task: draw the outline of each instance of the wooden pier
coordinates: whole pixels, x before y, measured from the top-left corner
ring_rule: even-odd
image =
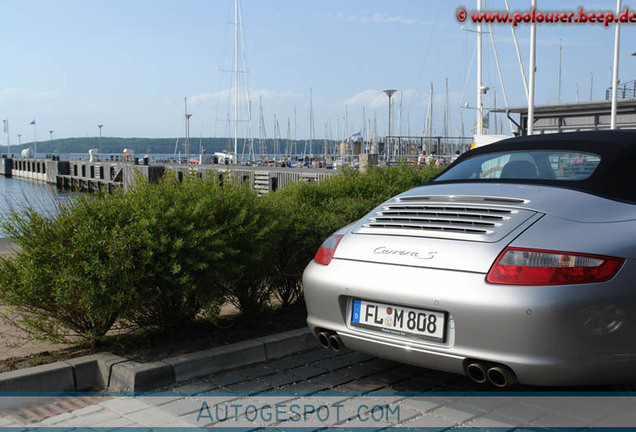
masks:
[[[168,170],[172,170],[179,179],[186,175],[193,174],[205,178],[213,176],[220,181],[231,181],[249,184],[250,188],[262,195],[295,182],[305,182],[320,181],[337,173],[337,171],[326,169],[273,167],[209,164],[163,164],[153,163],[139,164],[138,160],[128,162],[112,160],[96,161],[79,160],[71,161],[62,161],[55,158],[49,159],[21,158],[1,158],[0,163],[0,175],[41,181],[57,185],[58,187],[86,191],[112,191],[116,189],[127,189],[140,179],[152,182],[158,181]]]

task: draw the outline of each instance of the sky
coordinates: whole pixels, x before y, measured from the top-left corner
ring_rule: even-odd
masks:
[[[336,139],[373,128],[379,137],[387,134],[388,98],[381,90],[394,88],[392,134],[419,136],[424,134],[443,135],[470,135],[475,121],[476,85],[476,26],[455,19],[459,6],[475,12],[478,1],[426,0],[241,0],[240,62],[234,65],[234,0],[0,0],[0,118],[9,120],[9,135],[0,132],[0,144],[47,140],[59,138],[98,136],[100,123],[104,137],[182,137],[185,133],[184,101],[187,96],[191,136],[224,137],[234,135],[234,76],[239,75],[239,135],[306,139],[310,134],[310,118],[313,137]],[[562,47],[561,102],[587,101],[603,99],[610,82],[613,60],[615,26],[588,24],[537,24],[536,105],[558,102],[559,51]],[[490,30],[495,41],[509,106],[525,106],[527,102],[510,26],[499,24],[483,30],[483,83],[490,88],[484,99],[484,107],[504,107],[504,98],[496,65]],[[636,23],[621,25],[619,77],[623,84],[636,78]],[[587,13],[616,11],[616,1],[538,1],[538,11],[576,12],[582,6]],[[516,29],[522,61],[528,72],[530,24],[519,24]],[[510,0],[512,12],[529,12],[531,0]],[[490,132],[511,132],[503,117],[491,122]],[[431,83],[433,87],[432,130],[426,131]],[[488,10],[505,11],[505,0],[488,0]],[[622,1],[622,9],[636,10],[636,0]]]

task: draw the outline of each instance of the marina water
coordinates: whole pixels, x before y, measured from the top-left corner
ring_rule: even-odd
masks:
[[[53,185],[42,182],[30,181],[22,179],[8,178],[0,175],[0,219],[9,215],[12,210],[22,211],[29,207],[45,215],[55,215],[58,207],[58,203],[66,201],[72,192],[59,190]],[[0,238],[7,236],[0,227]]]

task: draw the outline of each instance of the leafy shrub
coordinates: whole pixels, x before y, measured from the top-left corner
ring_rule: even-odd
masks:
[[[119,317],[142,328],[157,328],[174,335],[202,312],[214,317],[227,296],[240,294],[235,289],[253,261],[259,261],[266,245],[267,224],[259,214],[257,197],[245,187],[228,184],[222,187],[212,179],[200,179],[188,176],[180,182],[172,175],[167,175],[157,185],[141,181],[128,192],[90,196],[80,195],[55,218],[47,218],[32,211],[13,215],[4,225],[7,232],[23,249],[17,256],[0,262],[0,300],[16,307],[23,317],[23,324],[39,336],[58,341],[71,331],[95,345]]]
[[[129,258],[132,251],[130,241],[120,229],[130,218],[130,209],[125,205],[126,197],[120,193],[109,197],[101,195],[93,197],[79,195],[74,198],[70,207],[61,206],[57,218],[46,217],[31,210],[20,213],[13,213],[3,224],[3,228],[21,247],[21,252],[14,258],[0,260],[0,301],[13,306],[21,313],[21,325],[32,331],[35,337],[58,341],[65,341],[69,335],[74,334],[93,344],[102,338],[120,315],[132,303],[134,295],[132,288],[135,275],[134,265]]]
[[[176,176],[167,175],[157,186],[142,182],[131,193],[132,198],[139,203],[139,217],[134,229],[135,242],[139,261],[137,288],[139,303],[131,311],[128,318],[142,327],[159,327],[173,333],[193,320],[202,311],[214,317],[222,303],[228,298],[241,302],[241,282],[252,273],[251,265],[260,260],[266,246],[267,223],[258,213],[258,197],[245,186],[239,186],[229,183],[222,186],[212,178],[202,179],[189,175],[181,182],[177,181]]]

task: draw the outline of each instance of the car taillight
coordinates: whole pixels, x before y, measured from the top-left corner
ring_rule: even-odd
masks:
[[[613,257],[574,253],[508,247],[499,256],[488,273],[487,281],[494,284],[527,285],[558,285],[603,282],[613,278],[625,260]]]
[[[318,250],[314,258],[314,261],[320,264],[329,265],[332,260],[337,247],[343,235],[334,234],[327,239],[323,243]]]

